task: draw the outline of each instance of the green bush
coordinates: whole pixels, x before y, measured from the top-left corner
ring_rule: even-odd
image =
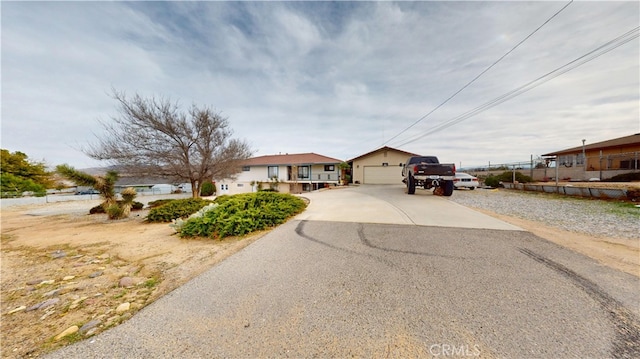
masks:
[[[484,179],[484,185],[492,187],[500,187],[500,182],[504,182],[511,183],[513,182],[513,171],[506,171],[502,173],[497,175],[490,175]],[[533,182],[533,179],[529,176],[524,175],[520,172],[515,172],[515,180],[520,183],[526,183]]]
[[[497,176],[491,175],[484,179],[484,185],[487,186],[496,188],[500,186],[500,181]]]
[[[272,227],[285,222],[290,217],[303,211],[307,204],[302,199],[288,194],[261,191],[254,193],[248,193],[231,196],[226,195],[219,197],[214,201],[219,205],[206,212],[202,216],[188,219],[180,228],[180,237],[200,237],[223,238],[229,236],[241,236],[256,231]]]
[[[158,200],[152,201],[148,203],[148,207],[150,208],[154,208],[159,207],[175,200],[176,199],[160,199]]]
[[[99,205],[91,208],[89,212],[91,214],[93,214],[106,213],[104,209],[102,204]],[[141,210],[144,208],[144,204],[140,202],[134,201],[132,205],[131,211],[132,210]],[[117,202],[121,207],[122,205],[122,201],[117,201]]]
[[[106,208],[106,212],[110,220],[111,219],[118,219],[122,218],[124,213],[124,209],[120,205],[116,204],[112,204]]]
[[[186,199],[181,199],[173,200],[163,205],[152,208],[146,218],[147,222],[170,222],[175,219],[180,218],[185,218],[194,213],[212,201],[196,198],[188,198]]]
[[[214,184],[212,182],[208,181],[207,182],[203,182],[201,189],[200,196],[206,197],[214,195],[216,193],[216,189]]]

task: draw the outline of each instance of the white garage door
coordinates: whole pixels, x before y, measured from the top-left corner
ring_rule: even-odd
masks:
[[[363,184],[402,184],[402,168],[398,166],[364,166],[364,175]]]

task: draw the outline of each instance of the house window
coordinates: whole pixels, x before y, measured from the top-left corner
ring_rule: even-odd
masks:
[[[387,164],[389,163],[386,162],[382,163],[383,168],[384,167],[387,167],[389,165]]]
[[[325,165],[324,167],[324,171],[326,172],[330,172],[335,170],[335,169],[334,165]]]
[[[250,171],[250,166],[243,166],[242,169],[242,171]]]
[[[237,187],[242,187],[245,185],[241,183],[239,183],[238,182]]]
[[[277,179],[278,175],[278,166],[268,166],[268,178],[272,178],[276,177]]]
[[[310,174],[309,167],[310,166],[299,166],[298,169],[298,178],[301,179],[309,179]]]

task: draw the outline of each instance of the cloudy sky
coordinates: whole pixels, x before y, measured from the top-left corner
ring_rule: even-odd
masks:
[[[534,156],[581,145],[583,138],[592,143],[640,132],[639,2],[572,2],[552,2],[176,2],[1,2],[2,148],[26,153],[30,158],[53,166],[64,163],[80,168],[99,165],[80,150],[103,132],[99,123],[116,115],[116,103],[110,96],[111,88],[131,94],[169,98],[187,107],[193,104],[212,107],[228,119],[235,137],[248,140],[257,155],[311,152],[346,160],[386,145],[412,152],[439,156],[441,161],[466,166],[525,161]]]

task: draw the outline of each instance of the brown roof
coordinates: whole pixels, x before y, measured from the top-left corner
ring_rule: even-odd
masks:
[[[635,146],[640,146],[640,133],[632,135],[609,140],[590,144],[586,144],[584,147],[585,150],[596,150],[609,148],[616,147],[623,147],[637,145]],[[562,150],[542,155],[545,156],[549,156],[572,153],[581,152],[584,148],[580,146]]]
[[[411,156],[418,156],[418,154],[413,153],[393,148],[386,146],[383,147],[356,157],[352,159],[348,160],[348,162],[350,162],[361,158],[372,154],[376,152],[382,151],[384,150],[400,152]]]
[[[254,157],[242,162],[242,166],[278,165],[287,165],[318,164],[333,164],[342,162],[341,160],[313,153],[302,153],[300,154],[269,155]]]

